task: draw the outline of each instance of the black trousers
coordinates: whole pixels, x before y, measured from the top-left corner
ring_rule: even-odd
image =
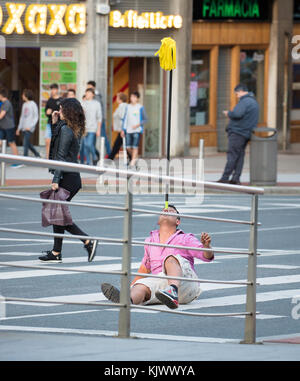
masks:
[[[227,162],[222,176],[222,180],[229,180],[229,178],[232,174],[232,181],[239,181],[242,171],[244,162],[245,150],[249,139],[248,139],[241,135],[233,133],[230,133],[228,137],[228,141]]]
[[[82,187],[80,175],[79,173],[64,173],[62,178],[59,183],[59,187],[61,187],[69,191],[70,195],[67,201],[71,201],[72,199],[78,192]],[[53,225],[53,232],[55,233],[62,234],[66,231],[73,235],[78,235],[87,236],[87,234],[80,229],[74,222],[72,225],[61,226],[57,225]],[[63,238],[54,237],[54,242],[53,251],[61,253],[62,248]],[[83,244],[86,241],[82,239]]]
[[[111,160],[114,160],[115,157],[119,151],[123,144],[123,137],[122,139],[121,134],[120,132],[114,142],[114,144],[110,154],[108,158]],[[127,151],[128,157],[129,155],[129,160],[131,160],[131,156]]]

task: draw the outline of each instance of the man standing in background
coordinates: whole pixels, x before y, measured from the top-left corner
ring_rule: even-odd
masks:
[[[252,130],[257,127],[259,116],[259,107],[253,93],[248,92],[247,86],[243,84],[238,84],[234,90],[239,100],[238,103],[232,111],[223,111],[224,115],[230,119],[229,123],[226,129],[228,136],[228,141],[227,162],[222,177],[217,181],[220,183],[227,183],[240,185],[240,177],[242,172],[244,161],[245,150],[248,143],[251,138]],[[232,175],[231,179],[228,178]]]
[[[108,139],[106,131],[106,127],[104,115],[104,107],[101,94],[97,91],[96,86],[96,82],[94,81],[88,81],[87,84],[87,88],[89,88],[93,89],[95,94],[94,99],[99,102],[101,106],[102,116],[101,133],[101,137],[103,137],[105,138],[105,142],[106,154],[105,159],[106,157],[107,159],[111,152],[110,144]],[[99,153],[97,149],[95,150],[99,160]]]
[[[16,134],[18,136],[20,135],[20,131],[22,131],[23,137],[23,144],[24,150],[23,155],[28,157],[28,150],[31,150],[35,157],[40,157],[39,153],[34,147],[31,142],[31,137],[35,130],[39,117],[38,108],[37,104],[33,100],[33,92],[29,89],[25,89],[22,94],[22,98],[24,102],[22,106],[21,116],[19,122],[18,128]]]
[[[98,160],[95,149],[95,145],[96,137],[100,137],[102,119],[102,115],[100,103],[94,99],[94,90],[90,88],[86,88],[85,97],[82,102],[82,106],[85,114],[86,120],[86,129],[87,135],[85,136],[83,141],[85,154],[86,154],[87,165],[91,165],[91,159],[93,165],[96,165]]]

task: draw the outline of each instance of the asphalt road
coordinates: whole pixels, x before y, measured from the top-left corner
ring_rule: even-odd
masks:
[[[260,313],[257,319],[257,338],[263,338],[284,335],[300,336],[300,217],[300,196],[273,195],[259,197],[259,222],[258,248],[261,254],[258,258],[257,277],[260,284],[257,288],[257,309]],[[45,270],[22,269],[5,266],[0,267],[0,294],[4,297],[16,297],[55,301],[63,300],[87,302],[104,300],[100,287],[101,282],[109,282],[120,286],[119,276],[80,273],[54,272],[50,270],[51,264],[43,264]],[[119,312],[108,305],[103,307],[7,302],[0,321],[0,331],[15,327],[19,330],[55,332],[115,333],[118,329]],[[133,310],[131,317],[131,331],[140,336],[174,338],[186,340],[201,337],[204,341],[241,340],[244,335],[244,317],[202,317],[180,316],[152,311],[150,306],[146,311]],[[251,198],[247,195],[208,194],[201,205],[191,199],[187,202],[185,196],[173,196],[170,201],[175,204],[181,213],[245,220],[249,220]],[[245,287],[202,283],[203,292],[199,299],[188,305],[180,306],[179,310],[191,312],[216,313],[245,312]],[[51,249],[51,238],[0,232],[0,262],[33,265],[42,265],[37,258],[43,250]],[[63,242],[63,264],[54,265],[71,268],[117,270],[121,269],[122,246],[100,243],[95,260],[89,264],[82,243],[74,239]],[[247,249],[249,244],[249,226],[182,219],[181,228],[198,236],[204,231],[211,233],[213,247],[223,248]],[[123,233],[123,212],[98,209],[72,207],[73,220],[86,232],[96,236],[121,238]],[[51,228],[41,228],[41,204],[0,198],[0,228],[7,228],[51,232]],[[199,278],[218,280],[246,280],[248,256],[224,254],[217,254],[213,263],[197,261],[195,267]],[[133,239],[145,240],[150,231],[156,228],[157,215],[135,214],[133,221]],[[73,201],[123,206],[124,196],[100,196],[96,193],[80,192]],[[163,205],[162,196],[134,196],[134,206],[159,211]],[[143,256],[143,247],[134,246],[132,253],[132,269],[136,270]],[[21,194],[38,198],[38,192],[25,192]]]

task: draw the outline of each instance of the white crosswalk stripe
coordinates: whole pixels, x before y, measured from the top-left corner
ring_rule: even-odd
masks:
[[[235,295],[237,289],[241,290],[244,286],[232,284],[224,284],[202,283],[201,286],[203,293],[200,298],[187,305],[181,305],[179,310],[191,310],[225,306],[240,305],[244,305],[246,300],[245,291],[241,294]],[[45,307],[57,306],[56,302],[66,301],[69,302],[82,302],[86,303],[106,300],[100,290],[100,279],[99,281],[99,292],[83,294],[65,295],[60,295],[49,297],[36,298],[36,302],[6,302],[12,304],[21,304]],[[28,278],[63,275],[75,275],[79,273],[71,272],[50,270],[46,264],[45,270],[24,270],[16,269],[9,271],[4,271],[0,272],[0,280]],[[121,263],[115,263],[103,264],[104,261],[120,261],[120,257],[105,256],[96,258],[92,265],[70,267],[79,270],[91,269],[102,271],[116,271],[121,270]],[[287,275],[268,277],[262,277],[257,279],[257,283],[261,286],[269,286],[295,284],[300,283],[300,275],[294,274],[292,275]],[[297,289],[274,291],[260,292],[258,285],[257,303],[268,301],[292,298],[300,293]],[[235,290],[232,295],[217,297],[210,297],[210,292],[213,291],[229,290],[230,289]],[[64,259],[65,264],[72,264],[81,263],[86,261],[86,257],[73,257]],[[8,261],[7,264],[30,265],[37,265],[37,260]],[[269,265],[260,265],[265,267],[286,269],[289,270],[300,266],[284,266],[271,264]],[[257,317],[260,319],[268,319],[283,317],[283,315],[264,314]],[[157,313],[159,312],[150,310],[154,307],[149,306],[148,310],[133,310],[133,312],[140,313]],[[141,262],[132,262],[132,270],[136,270],[139,266]],[[50,304],[39,303],[47,300]],[[108,306],[107,311],[113,310]],[[164,306],[159,307],[163,309],[168,309]],[[246,279],[239,279],[239,283]],[[196,261],[196,267],[200,262]],[[201,265],[205,264],[201,262]]]
[[[27,330],[25,322],[29,319],[33,322],[46,317],[62,316],[91,315],[98,313],[120,312],[118,308],[113,308],[101,292],[100,287],[101,277],[99,273],[99,287],[98,291],[87,293],[77,293],[64,295],[63,292],[55,296],[33,298],[36,302],[17,302],[7,301],[6,304],[17,305],[24,305],[43,308],[37,312],[8,316],[1,320],[2,324],[6,322],[12,324],[16,321],[20,322],[24,321],[24,329]],[[220,308],[225,307],[230,310],[230,306],[240,306],[239,311],[245,310],[246,296],[246,290],[245,286],[230,284],[201,283],[203,292],[198,299],[189,304],[179,306],[178,311],[213,312],[220,312]],[[257,278],[257,309],[259,312],[263,303],[292,299],[300,294],[300,274],[289,274],[277,276],[266,276]],[[116,271],[121,270],[121,257],[103,256],[97,256],[92,264],[79,265],[88,261],[84,255],[80,257],[66,257],[62,265],[81,270],[91,269],[101,271]],[[35,270],[15,268],[4,266],[0,269],[0,280],[23,279],[64,275],[74,276],[79,274],[74,272],[58,271],[51,270],[51,265],[45,263],[45,270]],[[58,311],[54,308],[60,306],[54,302],[65,302],[87,303],[107,301],[107,307],[88,307],[71,311]],[[8,252],[2,253],[15,261],[6,260],[7,264],[28,265],[42,265],[35,259],[24,259],[26,252]],[[258,268],[265,269],[287,271],[297,270],[300,266],[286,265],[272,262],[258,265]],[[139,315],[160,314],[153,309],[158,307],[162,310],[169,310],[165,305],[149,306],[144,310],[138,310],[132,309],[132,313]],[[257,315],[257,319],[265,321],[291,317],[287,314],[262,313]],[[224,260],[236,258],[238,256],[219,255],[218,261],[208,264],[199,260],[195,260],[195,266],[212,266],[220,264]],[[267,256],[294,255],[300,251],[266,250],[262,252]],[[260,291],[259,286],[271,287],[280,285],[296,285],[292,288],[276,290],[269,289]],[[132,270],[136,270],[140,266],[140,261],[132,261]],[[216,296],[217,291],[222,292],[226,291],[226,295]],[[116,277],[116,284],[119,284],[119,277]],[[243,316],[236,316],[237,319],[243,319]],[[238,255],[239,259],[246,257]],[[239,279],[240,283],[246,279]],[[45,305],[45,301],[50,302]]]

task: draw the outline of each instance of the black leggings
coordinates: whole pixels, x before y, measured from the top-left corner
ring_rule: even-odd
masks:
[[[121,137],[121,133],[119,133],[116,139],[115,139],[113,147],[111,153],[110,153],[108,158],[113,161],[116,155],[119,151],[123,144],[123,138]],[[129,160],[131,160],[131,156],[129,152],[127,152],[127,154],[129,158]]]
[[[69,191],[70,195],[67,201],[71,201],[71,200],[78,192],[81,188],[81,179],[79,173],[63,173],[63,179],[60,181],[59,186]],[[65,230],[73,235],[78,235],[87,236],[87,234],[80,229],[74,222],[72,225],[61,226],[57,225],[53,225],[53,233],[64,234]],[[63,238],[54,237],[54,242],[53,251],[61,253],[62,248]],[[80,240],[85,244],[85,240]]]

